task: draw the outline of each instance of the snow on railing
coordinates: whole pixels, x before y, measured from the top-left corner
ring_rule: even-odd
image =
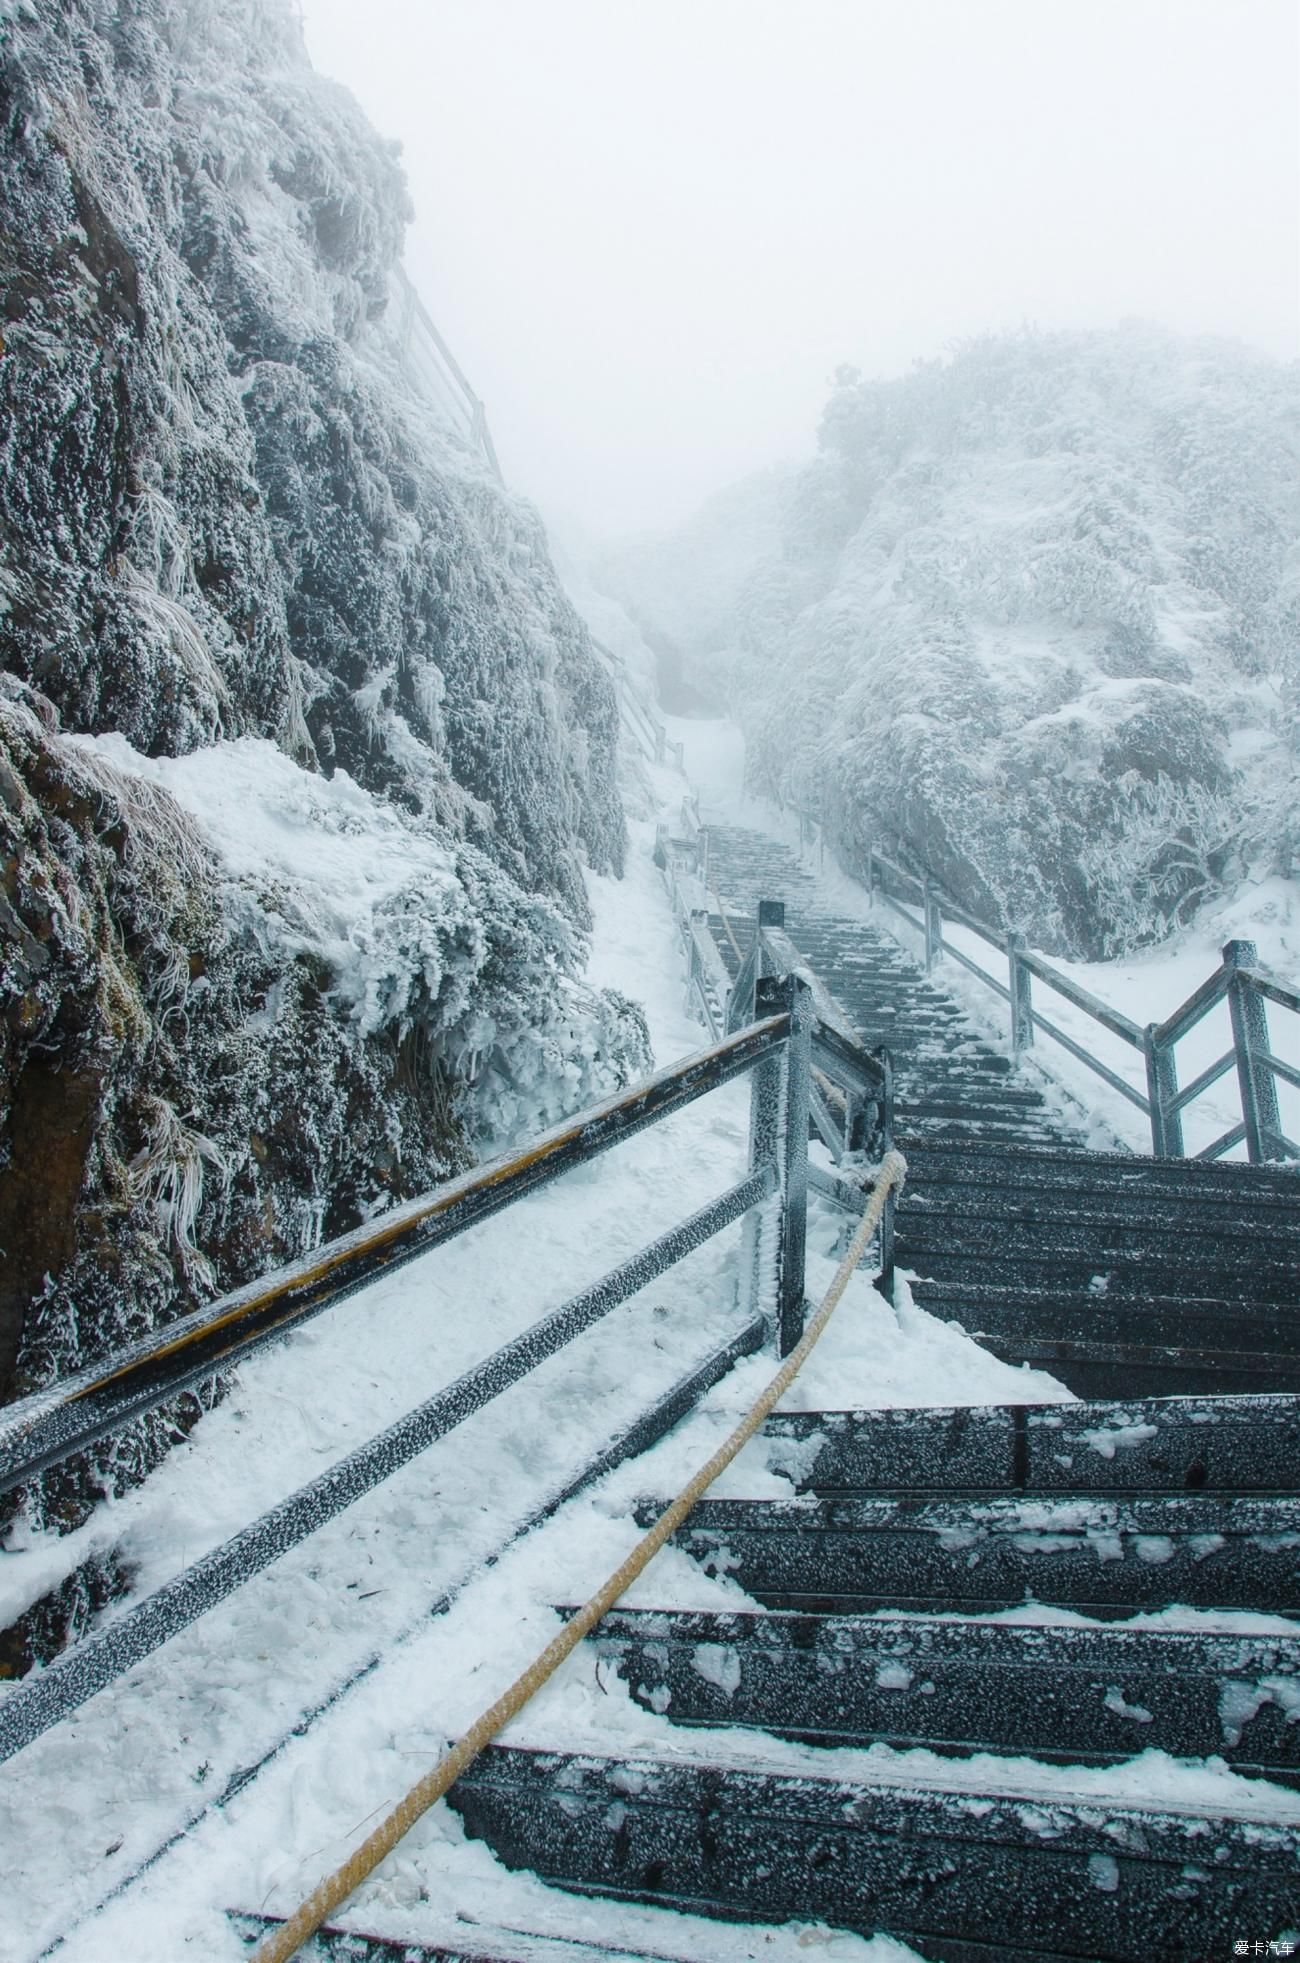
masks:
[[[0,1700],[0,1760],[5,1760],[376,1486],[715,1235],[737,1222],[745,1222],[741,1265],[748,1324],[638,1420],[638,1450],[661,1434],[740,1357],[772,1338],[784,1358],[803,1337],[809,1072],[815,1031],[810,991],[799,976],[763,978],[754,993],[754,1021],[520,1147],[447,1182],[279,1270],[6,1407],[0,1415],[0,1493],[18,1489],[335,1304],[367,1281],[427,1254],[468,1228],[737,1078],[750,1077],[751,1143],[746,1175],[294,1493]]]
[[[477,396],[404,270],[398,265],[393,274],[397,350],[406,376],[415,383],[442,418],[477,450],[500,481],[501,472],[481,399]]]
[[[668,736],[665,724],[651,698],[641,690],[631,676],[625,663],[600,641],[593,638],[593,645],[608,671],[618,696],[621,719],[626,729],[648,760],[660,763],[670,759],[679,772],[684,772],[684,744]]]

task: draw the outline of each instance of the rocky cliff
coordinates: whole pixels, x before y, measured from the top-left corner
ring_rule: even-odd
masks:
[[[581,982],[588,912],[582,868],[622,869],[614,693],[553,573],[540,524],[444,426],[402,373],[386,314],[408,206],[399,164],[347,94],[314,74],[282,0],[0,0],[0,820],[5,858],[0,941],[0,1397],[29,1386],[427,1185],[488,1145],[614,1087],[647,1061],[640,1014]],[[160,1450],[172,1415],[109,1449],[99,1473],[110,1480]],[[85,1482],[45,1503],[75,1516]]]

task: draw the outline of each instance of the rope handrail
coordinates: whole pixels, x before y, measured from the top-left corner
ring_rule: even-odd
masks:
[[[891,1150],[882,1162],[858,1226],[823,1300],[793,1351],[725,1442],[697,1472],[625,1559],[537,1657],[453,1745],[443,1760],[416,1782],[370,1834],[337,1869],[323,1879],[287,1920],[269,1932],[253,1953],[252,1963],[288,1963],[325,1921],[354,1892],[547,1681],[553,1673],[610,1610],[688,1516],[698,1501],[750,1440],[791,1385],[828,1324],[875,1231],[889,1195],[901,1187],[908,1168],[901,1154]]]

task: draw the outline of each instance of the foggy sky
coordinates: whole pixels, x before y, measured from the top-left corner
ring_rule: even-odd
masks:
[[[350,85],[383,133],[400,138],[416,210],[407,267],[482,398],[511,484],[598,534],[675,522],[708,493],[755,466],[807,452],[836,365],[889,375],[969,334],[1000,328],[1111,325],[1129,314],[1242,338],[1283,359],[1300,357],[1300,9],[1286,0],[304,0],[308,43],[317,68]]]

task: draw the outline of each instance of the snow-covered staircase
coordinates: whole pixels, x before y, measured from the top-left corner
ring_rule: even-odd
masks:
[[[1090,1402],[1049,1406],[776,1414],[764,1430],[769,1463],[791,1479],[789,1498],[706,1498],[677,1539],[710,1572],[731,1576],[758,1606],[725,1613],[662,1607],[614,1612],[591,1641],[664,1728],[657,1750],[605,1757],[502,1747],[486,1753],[453,1792],[453,1804],[504,1860],[573,1890],[736,1920],[795,1920],[896,1936],[944,1963],[991,1963],[991,1958],[1200,1959],[1300,1940],[1300,1811],[1278,1792],[1300,1781],[1300,1615],[1299,1180],[1285,1171],[1095,1154],[884,933],[838,914],[794,857],[757,835],[714,829],[711,873],[741,945],[759,898],[785,900],[788,934],[869,1042],[889,1044],[896,1065],[897,1135],[911,1168],[897,1220],[897,1259],[919,1304],[960,1322],[1004,1358],[1047,1366]],[[714,933],[733,973],[738,963],[720,915]]]
[[[761,897],[784,900],[788,934],[868,1042],[888,1045],[894,1060],[897,1138],[910,1164],[906,1197],[898,1212],[896,1260],[916,1276],[911,1289],[918,1305],[964,1326],[1005,1360],[1048,1368],[1082,1396],[1300,1388],[1300,1169],[1143,1158],[1086,1150],[1079,1132],[973,1027],[956,1001],[925,976],[888,933],[862,919],[845,919],[795,854],[759,834],[716,826],[710,830],[710,872],[717,893],[741,939]],[[715,938],[731,972],[738,964],[721,916],[714,919]]]

